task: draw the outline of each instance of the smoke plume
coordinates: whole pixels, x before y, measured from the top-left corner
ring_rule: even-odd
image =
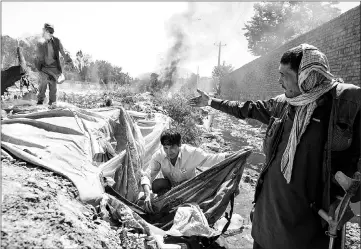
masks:
[[[188,35],[185,30],[190,23],[193,17],[194,13],[194,8],[192,8],[193,4],[189,3],[188,9],[183,13],[175,15],[167,22],[166,29],[168,35],[171,39],[171,45],[165,56],[165,60],[162,66],[162,71],[160,76],[160,80],[164,82],[165,87],[171,89],[176,82],[179,76],[179,67],[180,63],[185,61],[188,57],[189,43],[189,39]]]
[[[167,22],[166,29],[168,36],[171,40],[169,48],[163,56],[164,60],[160,64],[160,80],[164,80],[168,82],[172,91],[176,91],[180,89],[182,80],[176,80],[187,76],[181,72],[187,71],[184,68],[192,68],[193,73],[196,73],[197,67],[200,66],[200,71],[206,75],[211,75],[212,70],[211,65],[217,66],[218,48],[213,44],[218,42],[227,43],[227,47],[222,50],[222,54],[221,61],[226,60],[228,64],[242,57],[242,54],[234,56],[241,47],[247,48],[247,42],[241,31],[242,24],[247,17],[252,13],[244,13],[244,9],[252,10],[252,3],[220,3],[190,2],[186,11],[182,13],[173,15]],[[206,63],[206,65],[198,64],[199,60]]]

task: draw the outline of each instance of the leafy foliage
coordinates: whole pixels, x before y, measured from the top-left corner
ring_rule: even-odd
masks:
[[[82,50],[79,50],[76,54],[76,58],[73,62],[76,69],[79,75],[80,80],[85,81],[91,81],[91,73],[89,69],[90,69],[92,61],[92,59],[91,55],[83,53]]]
[[[181,134],[182,138],[182,142],[196,146],[200,145],[200,139],[201,131],[196,125],[201,123],[202,121],[200,110],[193,108],[186,103],[187,99],[185,97],[178,94],[176,94],[170,98],[157,95],[154,100],[156,104],[162,106],[167,113],[173,120],[171,126],[175,129]]]
[[[152,92],[157,92],[162,88],[163,88],[162,82],[158,79],[159,75],[155,73],[152,73],[150,76],[150,80],[148,86],[147,84],[146,88],[148,91],[154,93]]]
[[[223,64],[219,66],[216,66],[213,68],[212,75],[213,78],[219,77],[221,78],[226,76],[232,72],[234,70],[232,65],[230,64],[226,65],[224,61]]]
[[[185,98],[189,99],[196,96],[195,95],[195,94],[198,87],[197,83],[198,81],[198,77],[196,74],[192,73],[191,74],[188,78],[184,79],[184,83],[181,86],[179,90],[179,91]]]
[[[159,91],[151,100],[151,104],[155,110],[156,106],[160,106],[170,118],[172,118],[171,128],[175,129],[182,135],[182,142],[196,146],[200,145],[202,131],[197,125],[202,124],[202,117],[200,109],[191,107],[186,103],[187,98],[182,95],[178,94],[171,96],[166,96],[165,92]],[[87,109],[96,108],[103,106],[108,98],[127,106],[131,109],[138,111],[137,108],[137,103],[135,103],[136,96],[129,86],[123,86],[114,91],[110,91],[101,93],[87,93],[82,95],[73,93],[67,94],[63,93],[59,96],[59,100],[65,102],[78,106],[78,107]],[[147,112],[146,110],[142,110],[143,112]]]
[[[215,66],[212,72],[212,76],[214,81],[215,81],[215,87],[217,95],[221,95],[222,89],[225,88],[220,86],[222,86],[222,82],[226,81],[225,80],[233,70],[233,66],[230,64],[226,65],[224,61],[223,64],[219,66]]]
[[[299,35],[307,32],[336,17],[341,13],[340,9],[334,6],[337,3],[311,2],[263,2],[254,4],[254,15],[250,21],[245,24],[245,27],[246,33],[244,34],[248,41],[248,49],[255,55],[263,55],[272,50],[293,39]]]

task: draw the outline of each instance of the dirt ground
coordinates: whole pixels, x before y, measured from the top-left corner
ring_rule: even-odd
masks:
[[[10,163],[2,161],[2,218],[1,241],[1,248],[144,248],[144,240],[140,239],[138,243],[136,238],[129,233],[129,237],[121,228],[111,228],[108,222],[102,220],[97,216],[96,211],[92,206],[83,204],[77,200],[78,193],[76,188],[69,180],[41,168],[29,165],[23,162],[19,163]]]

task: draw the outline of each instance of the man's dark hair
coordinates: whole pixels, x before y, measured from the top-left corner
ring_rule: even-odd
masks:
[[[300,66],[303,54],[303,51],[301,46],[297,46],[297,47],[292,48],[287,51],[282,55],[280,63],[286,65],[290,65],[290,68],[297,73],[298,73],[299,67]]]
[[[55,33],[54,32],[54,26],[52,24],[46,23],[44,25],[45,30],[46,30],[51,34]]]
[[[169,146],[176,145],[180,146],[181,144],[181,137],[180,133],[174,130],[170,129],[163,131],[160,138],[161,142],[162,145],[164,146],[168,145]]]

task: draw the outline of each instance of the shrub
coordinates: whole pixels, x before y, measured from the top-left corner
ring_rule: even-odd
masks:
[[[124,86],[116,85],[115,89],[114,91],[110,91],[109,94],[116,98],[123,98],[131,96],[134,96],[135,94],[129,86]]]
[[[155,93],[153,98],[150,99],[153,103],[154,107],[160,106],[172,120],[171,127],[177,130],[182,135],[182,142],[196,146],[201,145],[201,139],[202,131],[196,124],[202,124],[202,116],[201,109],[192,107],[187,104],[187,98],[179,94],[174,94],[170,97],[167,92],[160,90],[159,92]],[[128,86],[120,86],[113,90],[105,89],[94,94],[88,93],[84,95],[76,94],[72,93],[68,94],[63,93],[59,96],[59,100],[73,104],[81,108],[96,108],[100,106],[100,104],[105,104],[107,99],[125,104],[132,107],[136,106],[136,97],[132,87]]]
[[[175,94],[171,97],[164,97],[164,94],[157,94],[154,99],[155,104],[162,106],[163,108],[172,119],[171,127],[177,130],[181,134],[182,138],[182,142],[196,146],[200,145],[201,142],[200,137],[202,132],[196,124],[200,124],[202,119],[200,112],[200,110],[193,108],[186,103],[187,99],[182,96],[178,94]]]

